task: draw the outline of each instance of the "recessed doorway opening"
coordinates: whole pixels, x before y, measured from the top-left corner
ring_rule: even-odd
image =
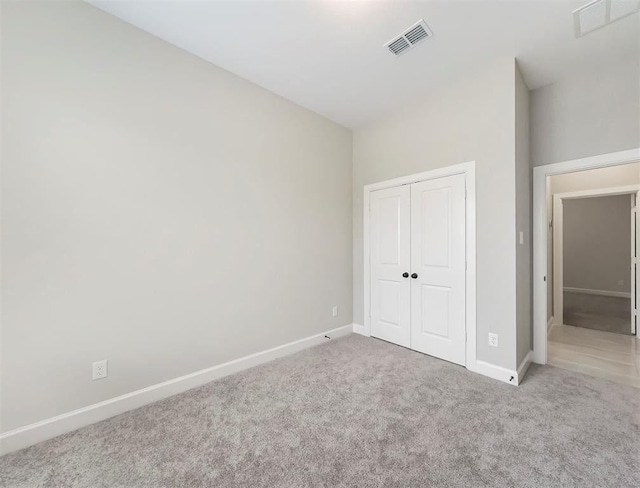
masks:
[[[638,254],[639,246],[637,205],[640,201],[640,158],[632,151],[627,151],[624,159],[617,155],[608,155],[534,169],[535,247],[534,337],[536,360],[545,363],[640,388],[640,344],[637,338]]]

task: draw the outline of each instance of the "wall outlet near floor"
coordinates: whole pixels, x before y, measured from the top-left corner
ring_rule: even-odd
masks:
[[[332,317],[337,317],[338,315],[338,306],[333,306],[332,311]]]
[[[92,372],[92,379],[94,380],[106,378],[108,374],[107,360],[98,361],[93,363]]]
[[[498,334],[493,333],[489,333],[488,336],[488,342],[489,346],[496,347],[498,347]]]

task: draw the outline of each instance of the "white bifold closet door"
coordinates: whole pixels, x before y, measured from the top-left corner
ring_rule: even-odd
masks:
[[[411,267],[412,271],[411,288],[411,348],[458,364],[465,365],[465,175],[457,175],[418,183],[411,185]]]
[[[370,199],[370,267],[371,285],[370,289],[371,303],[371,332],[373,336],[406,347],[410,347],[410,282],[409,278],[410,260],[410,186],[402,186],[373,192]]]
[[[370,201],[370,222],[371,332],[372,336],[459,364],[465,365],[465,175],[456,175],[373,192]]]

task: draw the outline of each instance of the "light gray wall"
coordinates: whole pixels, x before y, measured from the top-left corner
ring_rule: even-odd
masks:
[[[596,71],[574,72],[573,76],[531,91],[530,108],[531,161],[533,166],[548,164],[640,147],[640,59],[632,63],[612,63]],[[549,320],[553,312],[552,236],[548,235],[547,260],[547,314]],[[548,192],[548,218],[552,219],[551,196]],[[575,180],[574,188],[581,187],[579,175]],[[570,175],[553,176],[573,180]]]
[[[354,132],[353,207],[354,235],[354,322],[364,324],[363,285],[363,190],[364,185],[472,160],[476,160],[477,222],[477,359],[508,368],[516,368],[516,311],[515,148],[515,105],[514,60],[509,58],[456,84],[400,113],[372,126]],[[499,333],[499,348],[488,347],[488,332]]]
[[[516,62],[515,69],[515,133],[516,219],[517,244],[516,251],[516,298],[517,348],[517,365],[521,363],[532,348],[532,209],[532,170],[530,165],[529,122],[529,99],[530,93]],[[519,240],[519,232],[523,232],[523,244]]]
[[[640,147],[640,59],[635,62],[608,66],[607,69],[587,72],[576,72],[572,77],[532,91],[531,96],[531,155],[534,166],[564,161]]]
[[[631,195],[613,196],[565,200],[563,204],[563,275],[565,287],[622,292],[630,292],[631,238]]]
[[[2,431],[8,430],[230,360],[273,347],[352,322],[351,132],[81,2],[3,2],[2,9],[2,239]],[[91,382],[91,362],[109,359],[109,379]],[[332,304],[341,307],[338,318],[331,318]]]

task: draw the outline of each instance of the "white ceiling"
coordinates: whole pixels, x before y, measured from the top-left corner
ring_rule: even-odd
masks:
[[[347,127],[358,128],[410,104],[460,77],[469,76],[500,58],[517,57],[529,88],[534,89],[587,69],[605,69],[612,63],[637,62],[640,58],[640,16],[635,14],[579,39],[574,38],[572,11],[589,0],[521,0],[433,1],[425,2],[319,1],[278,2],[270,1],[120,1],[88,0],[94,5],[138,27]],[[399,57],[394,57],[382,45],[421,18],[425,20],[435,35]]]

